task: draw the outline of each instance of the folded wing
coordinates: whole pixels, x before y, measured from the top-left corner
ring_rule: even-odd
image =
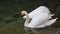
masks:
[[[32,11],[28,14],[30,19],[32,19],[36,14],[40,12],[41,13],[48,13],[49,17],[50,15],[49,19],[51,19],[51,16],[54,16],[54,14],[51,14],[48,8],[44,6],[41,6]],[[26,18],[26,16],[22,17],[25,18]]]

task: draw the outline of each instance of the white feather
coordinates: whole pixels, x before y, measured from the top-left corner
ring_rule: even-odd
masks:
[[[55,16],[53,15],[55,14],[51,14],[48,8],[44,6],[41,6],[32,11],[28,14],[30,19],[31,19],[36,16],[33,16],[40,12],[41,13],[48,13],[48,14],[50,17],[47,19],[51,19],[51,16]],[[22,17],[25,18],[26,18],[26,16]]]

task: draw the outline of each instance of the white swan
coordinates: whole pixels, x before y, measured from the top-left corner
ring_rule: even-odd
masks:
[[[25,13],[26,17],[26,20],[24,24],[25,27],[32,28],[41,28],[52,25],[57,19],[57,18],[50,20],[48,20],[49,16],[47,13],[41,13],[39,12],[36,16],[36,13],[30,22],[29,21],[29,16],[27,12],[26,11],[22,11],[20,14],[20,15],[24,15]]]
[[[50,16],[54,16],[54,14],[51,14],[49,9],[45,6],[40,6],[28,14],[30,19],[32,19],[34,16],[35,15],[40,12],[41,13],[49,13],[47,14],[51,17],[47,18],[49,19],[53,18]],[[25,16],[22,18],[26,18],[26,16]]]

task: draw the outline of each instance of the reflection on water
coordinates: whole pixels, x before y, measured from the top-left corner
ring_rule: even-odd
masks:
[[[57,28],[57,29],[52,29],[50,27],[47,27],[47,28],[40,28],[40,29],[30,29],[30,28],[26,28],[25,26],[24,30],[25,30],[25,33],[24,34],[57,34],[58,33],[59,34],[60,33],[60,28],[59,29]],[[57,31],[57,30],[59,30]],[[55,32],[54,31],[55,31]],[[58,32],[59,31],[59,32]],[[57,33],[56,32],[57,32]]]
[[[60,28],[58,28],[52,33],[55,34],[60,34]]]
[[[15,22],[10,24],[10,25],[8,25],[8,26],[4,27],[4,29],[0,30],[0,34],[37,34],[38,33],[38,34],[55,34],[57,32],[58,33],[58,31],[60,31],[60,28],[59,29],[58,28],[54,28],[54,27],[46,27],[46,28],[40,28],[40,29],[32,29],[32,30],[30,28],[26,28],[22,26],[22,24],[20,24],[20,22],[19,23],[14,24]],[[14,25],[13,24],[14,24]]]
[[[31,29],[26,27],[24,27],[25,33],[23,34],[32,34],[33,33]]]
[[[34,29],[26,28],[27,27],[24,28],[25,32],[24,34],[47,34],[47,30],[45,29]]]
[[[52,34],[59,33],[60,29],[60,28],[49,27],[37,29],[33,29],[31,30],[30,28],[26,28],[21,25],[23,24],[18,24],[20,23],[16,24],[13,23],[9,25],[5,27],[3,27],[5,28],[0,30],[0,34],[38,34],[36,33],[43,34]],[[14,25],[13,26],[13,24],[14,24]]]

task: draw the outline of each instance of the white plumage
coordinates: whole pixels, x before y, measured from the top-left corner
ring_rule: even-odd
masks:
[[[51,15],[51,14],[48,8],[44,6],[41,6],[39,7],[28,14],[26,11],[22,11],[21,14],[23,15],[24,14],[26,15],[22,18],[26,18],[26,20],[24,24],[25,27],[32,28],[41,28],[52,25],[54,23],[56,23],[54,22],[58,19],[57,18],[50,20],[49,19],[53,18],[50,16],[53,16],[55,14]],[[30,21],[29,23],[29,19],[33,19]]]
[[[41,28],[52,25],[54,22],[55,24],[55,22],[57,18],[50,20],[48,20],[49,16],[46,14],[42,14],[40,15],[36,15],[36,17],[32,18],[32,19],[28,25],[24,25],[25,27],[34,28]],[[25,24],[26,24],[26,23],[25,22]]]
[[[53,15],[55,14],[51,14],[48,8],[44,6],[41,6],[32,11],[28,14],[30,19],[31,19],[36,16],[33,15],[37,15],[40,11],[40,13],[48,13],[48,14],[50,17],[47,19],[51,19],[51,16],[55,16]],[[26,16],[25,16],[22,18],[26,18]]]

